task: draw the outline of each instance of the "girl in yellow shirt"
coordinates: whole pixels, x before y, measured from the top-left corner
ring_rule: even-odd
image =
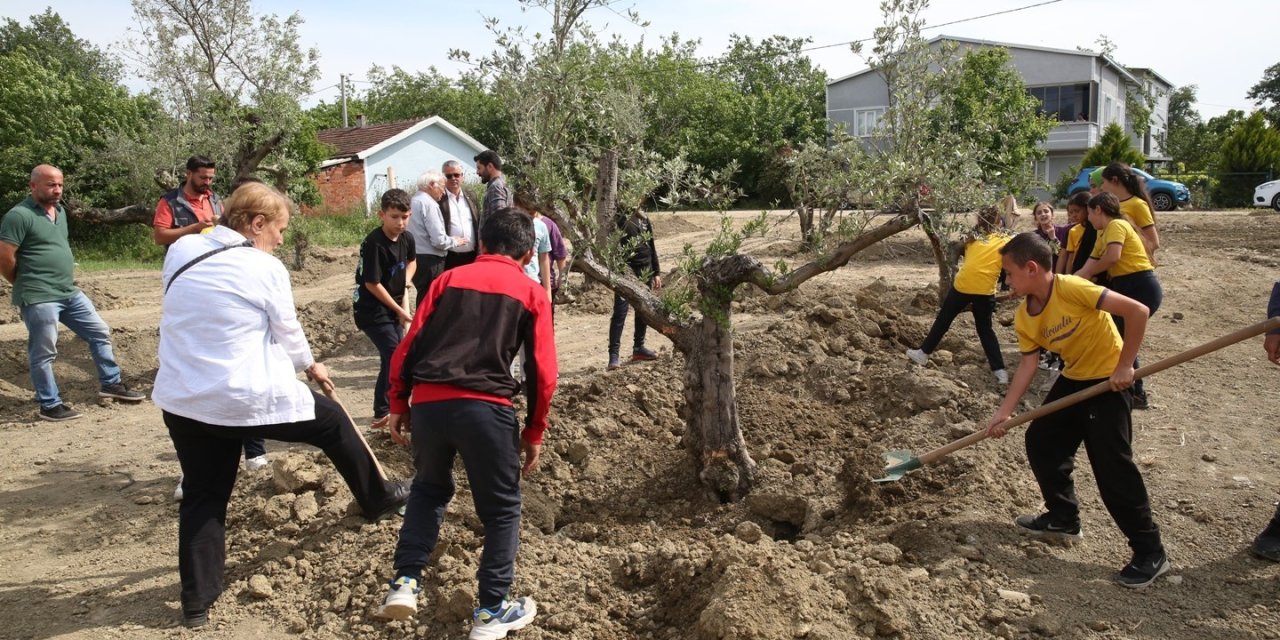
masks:
[[[1112,163],[1102,170],[1101,191],[1113,195],[1118,199],[1120,212],[1133,226],[1141,236],[1142,245],[1148,257],[1154,262],[1154,254],[1159,249],[1160,241],[1153,212],[1154,208],[1144,180],[1127,165],[1122,163]]]
[[[1010,236],[996,230],[999,220],[997,210],[992,206],[980,211],[973,236],[966,244],[962,266],[956,276],[925,341],[919,349],[909,349],[905,354],[916,364],[923,365],[927,363],[930,354],[935,350],[955,319],[966,307],[970,307],[980,341],[997,383],[1008,384],[1008,376],[1000,349],[999,342],[992,325],[998,279],[1001,272],[1000,249],[1009,241]]]
[[[1099,232],[1092,255],[1086,265],[1074,274],[1088,279],[1105,271],[1110,275],[1109,288],[1147,306],[1151,315],[1160,308],[1163,297],[1162,289],[1139,234],[1129,222],[1122,218],[1120,203],[1115,195],[1104,192],[1090,198],[1089,221]],[[1142,380],[1138,380],[1133,387],[1134,409],[1148,409],[1149,403]],[[1123,334],[1124,319],[1113,315],[1119,331]],[[1141,366],[1135,358],[1134,368]]]

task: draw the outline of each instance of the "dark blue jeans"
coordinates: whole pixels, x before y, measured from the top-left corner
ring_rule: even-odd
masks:
[[[615,294],[615,297],[609,332],[609,355],[618,355],[620,350],[621,338],[629,308],[629,303],[622,297]],[[633,350],[639,350],[645,346],[647,326],[637,314],[634,321],[634,327]],[[652,287],[653,281],[651,277],[647,283]],[[642,273],[635,273],[638,278]]]
[[[389,388],[389,369],[392,356],[403,337],[403,327],[398,323],[383,323],[360,328],[373,343],[379,353],[380,359],[380,369],[375,385],[373,405],[373,413],[375,420],[389,414],[390,406],[387,395]]]
[[[518,548],[521,513],[519,427],[512,407],[478,400],[449,400],[414,405],[411,410],[413,450],[416,473],[407,504],[394,559],[395,576],[409,576],[419,579],[437,542],[445,511],[454,494],[453,466],[455,455],[461,455],[477,514],[484,526],[484,542],[477,576],[479,584],[478,600],[481,607],[496,607],[509,591],[514,575],[514,563]]]
[[[1149,307],[1149,317],[1154,315],[1161,305],[1163,297],[1163,290],[1153,270],[1140,272],[1112,278],[1107,286],[1112,290],[1135,300]],[[1133,387],[1133,395],[1140,397],[1146,397],[1145,387],[1143,379],[1137,379]],[[1123,339],[1125,323],[1122,317],[1114,315],[1112,317]],[[1139,359],[1135,358],[1133,367],[1140,368]]]

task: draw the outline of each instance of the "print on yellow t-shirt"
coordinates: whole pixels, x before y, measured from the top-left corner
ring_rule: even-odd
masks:
[[[1015,316],[1015,330],[1018,336],[1020,352],[1027,354],[1042,348],[1060,354],[1065,364],[1062,375],[1073,380],[1092,380],[1110,377],[1116,367],[1122,346],[1122,339],[1110,315],[1099,309],[1102,299],[1109,291],[1080,277],[1060,274],[1055,276],[1045,307],[1037,314],[1030,314],[1026,300],[1019,307]]]

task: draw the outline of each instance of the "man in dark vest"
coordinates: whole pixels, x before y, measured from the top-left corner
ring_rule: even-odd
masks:
[[[481,213],[474,200],[463,188],[464,166],[456,160],[449,160],[441,167],[445,178],[445,193],[438,202],[447,232],[450,236],[464,237],[468,244],[452,247],[447,252],[444,264],[444,270],[471,263],[476,259]]]
[[[215,163],[211,159],[197,155],[189,158],[186,164],[186,173],[184,181],[179,187],[164,194],[157,204],[153,221],[153,239],[159,245],[167,247],[184,235],[202,233],[213,227],[222,214],[222,202],[211,189],[215,174]]]

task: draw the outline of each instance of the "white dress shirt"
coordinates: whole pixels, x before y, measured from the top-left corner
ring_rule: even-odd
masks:
[[[308,386],[296,376],[315,362],[296,313],[288,271],[276,257],[252,247],[234,247],[203,260],[182,273],[164,294],[160,327],[159,366],[152,395],[153,402],[164,411],[212,425],[229,426],[252,426],[295,422],[315,419],[314,399]],[[168,249],[162,273],[162,287],[168,285],[176,272],[195,258],[219,247],[244,243],[246,238],[234,230],[218,225],[210,233],[183,236]]]
[[[475,251],[476,243],[473,234],[473,213],[461,189],[456,195],[446,189],[446,198],[448,198],[450,213],[450,226],[449,235],[464,238],[468,243],[460,248],[450,249],[456,253],[469,253]]]

